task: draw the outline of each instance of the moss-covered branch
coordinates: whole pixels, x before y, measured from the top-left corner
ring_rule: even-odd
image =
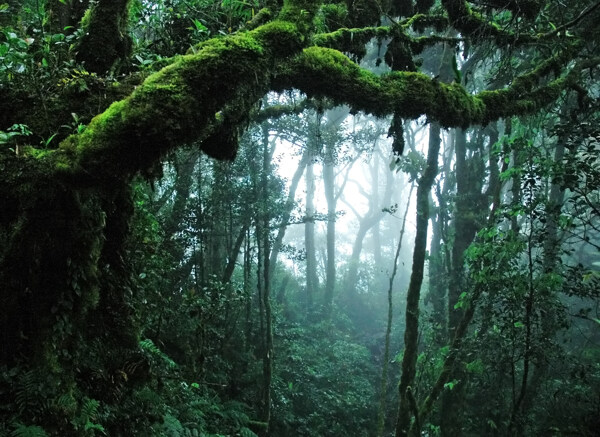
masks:
[[[486,38],[492,38],[501,44],[514,43],[518,36],[505,30],[497,24],[492,21],[487,20],[484,16],[473,10],[465,0],[442,0],[442,4],[448,13],[451,25],[463,34],[477,39]],[[520,36],[519,38],[522,39],[527,37]]]
[[[203,139],[210,135],[214,127],[221,124],[224,110],[229,114],[247,115],[251,106],[269,90],[269,77],[278,61],[300,51],[304,37],[291,22],[274,21],[249,32],[220,39],[210,40],[197,48],[197,53],[179,57],[170,65],[151,76],[127,98],[110,106],[108,110],[94,118],[83,134],[70,137],[61,144],[60,166],[71,172],[91,174],[105,179],[122,178],[149,167],[168,151],[182,144]],[[220,158],[231,158],[236,150],[220,150],[208,144],[203,149],[213,156]],[[231,123],[238,121],[227,119]]]
[[[403,118],[415,119],[422,115],[438,121],[445,127],[462,127],[474,124],[484,124],[502,117],[532,113],[555,100],[577,75],[574,68],[571,73],[540,86],[541,79],[560,69],[572,55],[573,50],[564,52],[540,65],[536,70],[515,79],[510,87],[496,91],[487,91],[470,96],[460,84],[444,84],[417,72],[396,72],[380,77],[362,69],[338,51],[319,47],[310,47],[294,58],[306,42],[305,36],[294,23],[276,20],[252,31],[206,42],[197,47],[195,53],[175,58],[174,62],[151,76],[127,98],[112,105],[107,111],[94,118],[83,134],[70,137],[61,144],[60,151],[54,154],[57,167],[78,176],[89,175],[102,180],[119,179],[151,167],[165,153],[181,144],[208,139],[201,148],[212,156],[223,159],[234,157],[236,129],[246,120],[252,105],[268,91],[295,87],[311,95],[330,97],[337,103],[349,104],[354,109],[381,116],[394,113]],[[214,141],[217,137],[233,139],[225,141]]]
[[[444,42],[453,44],[457,44],[464,40],[460,38],[455,38],[436,35],[417,37],[409,36],[404,26],[380,26],[376,27],[354,28],[355,29],[342,28],[333,32],[318,34],[313,37],[312,42],[316,45],[320,47],[332,48],[342,52],[350,53],[360,58],[366,54],[366,44],[373,38],[381,39],[388,38],[393,38],[398,42],[410,48],[413,54],[421,53],[424,49],[438,43]]]
[[[310,96],[326,96],[341,104],[349,104],[354,111],[362,111],[380,116],[396,113],[403,118],[415,119],[423,115],[440,122],[443,127],[462,127],[477,124],[484,125],[491,121],[510,116],[531,114],[556,100],[559,96],[578,76],[578,69],[573,69],[566,75],[541,85],[541,81],[551,73],[561,70],[572,55],[571,51],[566,51],[544,62],[536,69],[515,79],[511,86],[497,91],[485,91],[475,95],[468,94],[464,88],[456,83],[448,84],[442,83],[423,74],[411,72],[394,72],[384,76],[378,76],[361,68],[337,51],[318,47],[310,47],[278,76],[276,86],[280,89],[295,87],[305,92]]]

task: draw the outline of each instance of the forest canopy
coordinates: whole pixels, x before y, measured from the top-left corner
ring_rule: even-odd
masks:
[[[600,2],[516,0],[351,0],[343,1],[291,0],[8,0],[0,6],[0,437],[34,435],[252,436],[595,435],[600,424],[599,202],[600,146],[598,85]]]

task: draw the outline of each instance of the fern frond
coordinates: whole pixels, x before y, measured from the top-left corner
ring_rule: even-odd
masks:
[[[12,437],[48,437],[48,435],[41,427],[37,426],[26,426],[22,424],[17,424],[15,428],[10,435]]]
[[[165,362],[169,368],[173,369],[177,367],[177,364],[166,354],[162,351],[154,344],[152,340],[148,339],[140,340],[139,344],[142,350],[151,355]]]
[[[97,413],[99,405],[98,401],[94,399],[86,399],[81,407],[81,411],[80,416],[84,423],[90,422],[96,418]]]

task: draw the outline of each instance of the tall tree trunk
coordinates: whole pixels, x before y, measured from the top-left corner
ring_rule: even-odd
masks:
[[[466,163],[467,153],[466,148],[467,144],[466,131],[462,129],[454,131],[455,147],[456,200],[453,220],[454,226],[454,242],[452,246],[452,262],[448,287],[448,336],[447,341],[451,342],[455,336],[455,332],[464,315],[463,305],[458,305],[465,287],[464,274],[464,252],[472,241],[477,230],[477,224],[474,218],[478,213],[474,197],[480,193],[474,193],[472,186],[480,175],[473,173]],[[461,381],[453,389],[444,391],[441,418],[442,435],[449,437],[461,435],[461,423],[460,418],[461,404],[464,399],[465,375],[461,368],[457,368],[454,375]]]
[[[248,231],[249,225],[245,224],[239,229],[238,235],[228,256],[227,262],[222,278],[222,282],[225,283],[230,282],[234,271],[239,254],[240,254],[242,245],[245,240],[247,229]]]
[[[445,390],[445,384],[449,381],[453,374],[457,362],[464,337],[467,332],[467,329],[474,315],[477,302],[482,293],[479,287],[472,291],[461,321],[455,330],[455,334],[450,345],[449,352],[445,359],[440,373],[430,392],[421,405],[419,409],[419,416],[421,421],[425,420],[431,412],[435,403]],[[487,226],[493,226],[496,222],[496,214],[500,204],[500,201],[502,185],[499,183],[494,185],[494,191],[488,191],[489,195],[493,199],[493,203],[487,219]],[[508,162],[504,161],[502,172],[506,171]],[[416,427],[414,423],[411,430],[416,431]]]
[[[432,233],[428,265],[429,269],[429,290],[425,302],[431,303],[432,309],[432,319],[434,324],[435,338],[437,345],[442,346],[447,338],[446,288],[446,273],[444,265],[444,256],[442,251],[447,249],[442,246],[442,217],[438,215],[432,215],[431,219]]]
[[[416,372],[416,364],[418,352],[419,306],[420,294],[423,278],[425,257],[426,253],[429,216],[429,194],[438,171],[438,158],[441,141],[440,136],[440,124],[431,122],[430,126],[427,164],[423,175],[419,178],[417,192],[417,204],[416,233],[411,276],[407,293],[406,314],[406,325],[404,339],[404,354],[402,362],[402,373],[398,389],[399,393],[399,403],[395,437],[408,436],[411,424],[411,416],[417,425],[417,435],[420,434],[418,413],[412,387],[414,383]]]
[[[274,271],[276,266],[277,258],[281,249],[284,237],[290,220],[291,214],[295,204],[295,197],[298,185],[306,167],[309,159],[308,149],[305,149],[301,159],[296,169],[291,181],[289,190],[281,220],[277,230],[277,234],[274,241],[271,249],[270,262],[269,264],[270,268],[269,276],[273,277]]]
[[[261,181],[261,200],[263,204],[258,220],[262,220],[261,232],[256,237],[262,239],[262,243],[259,243],[259,247],[262,246],[263,260],[263,295],[262,299],[264,308],[265,326],[265,347],[263,359],[263,398],[262,400],[264,409],[262,418],[266,425],[266,435],[269,435],[269,427],[271,415],[271,387],[273,368],[273,359],[274,349],[273,345],[272,312],[270,298],[270,292],[271,288],[269,272],[270,254],[270,233],[269,224],[270,220],[268,180],[271,172],[271,157],[269,153],[268,130],[264,128],[263,135],[264,139],[263,144],[263,161]]]
[[[312,313],[315,296],[319,287],[319,283],[317,273],[316,248],[315,243],[315,210],[314,203],[315,187],[314,164],[314,158],[313,151],[309,151],[309,156],[306,171],[306,205],[305,228],[306,271],[306,294],[308,310]]]
[[[381,197],[373,195],[368,196],[369,204],[369,209],[365,216],[361,217],[350,202],[344,201],[349,208],[354,212],[359,221],[359,227],[354,240],[352,251],[348,264],[348,269],[344,281],[344,291],[346,295],[353,296],[356,292],[356,286],[358,278],[358,272],[360,265],[360,258],[363,248],[364,240],[367,234],[376,224],[380,222],[385,215],[382,208],[389,206],[391,202],[393,191],[394,180],[392,172],[386,171],[386,183],[383,196],[381,198],[381,203],[375,203],[375,200]],[[373,190],[377,190],[380,187],[373,186]]]
[[[373,192],[373,201],[375,205],[380,205],[383,207],[387,207],[387,205],[382,205],[380,198],[380,193],[378,188],[380,183],[380,165],[381,157],[380,153],[374,153],[373,158],[372,186],[376,188]],[[379,220],[372,228],[371,232],[372,238],[372,249],[374,265],[381,266],[382,264],[381,237],[380,222]],[[389,173],[388,169],[384,170]]]
[[[425,301],[432,304],[432,317],[434,321],[435,339],[438,346],[443,346],[447,341],[448,318],[447,303],[448,272],[451,264],[449,250],[449,240],[447,230],[449,226],[448,201],[453,184],[451,173],[451,165],[454,155],[454,142],[448,140],[443,155],[443,171],[444,176],[442,186],[437,185],[436,194],[438,206],[431,214],[432,235],[430,247],[429,266],[429,292]]]
[[[336,279],[335,239],[336,225],[336,201],[334,189],[335,183],[334,169],[335,165],[334,145],[329,142],[325,142],[325,154],[323,166],[323,175],[324,189],[327,206],[327,223],[326,246],[327,253],[326,276],[324,299],[325,314],[329,314],[332,306]]]
[[[380,399],[377,424],[377,436],[382,437],[384,432],[385,424],[386,402],[389,366],[390,344],[393,316],[393,285],[397,273],[398,261],[402,245],[403,238],[413,190],[415,185],[412,183],[407,199],[406,208],[403,216],[401,229],[395,255],[392,273],[389,278],[389,282],[387,294],[388,311],[385,340],[383,363],[382,370],[380,388]]]

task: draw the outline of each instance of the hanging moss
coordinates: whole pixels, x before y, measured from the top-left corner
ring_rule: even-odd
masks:
[[[540,11],[545,2],[538,0],[491,0],[489,3],[490,5],[499,9],[509,10],[515,15],[525,17],[529,19],[535,18]]]
[[[392,39],[388,45],[388,49],[385,54],[386,63],[390,66],[393,71],[416,71],[417,69],[413,59],[413,54],[411,48],[411,39],[403,33],[396,31]]]
[[[373,7],[373,3],[372,0],[354,0],[347,2],[348,6],[348,14],[349,26],[359,28],[361,27],[372,26],[379,24],[380,16],[379,11]]]
[[[500,26],[494,22],[488,20],[479,13],[475,11],[463,0],[442,0],[442,4],[448,13],[451,25],[453,26],[464,35],[474,38],[483,38],[487,39],[492,38],[499,44],[506,44],[515,43],[518,37],[523,43],[527,38],[527,36],[515,35],[505,30]]]

